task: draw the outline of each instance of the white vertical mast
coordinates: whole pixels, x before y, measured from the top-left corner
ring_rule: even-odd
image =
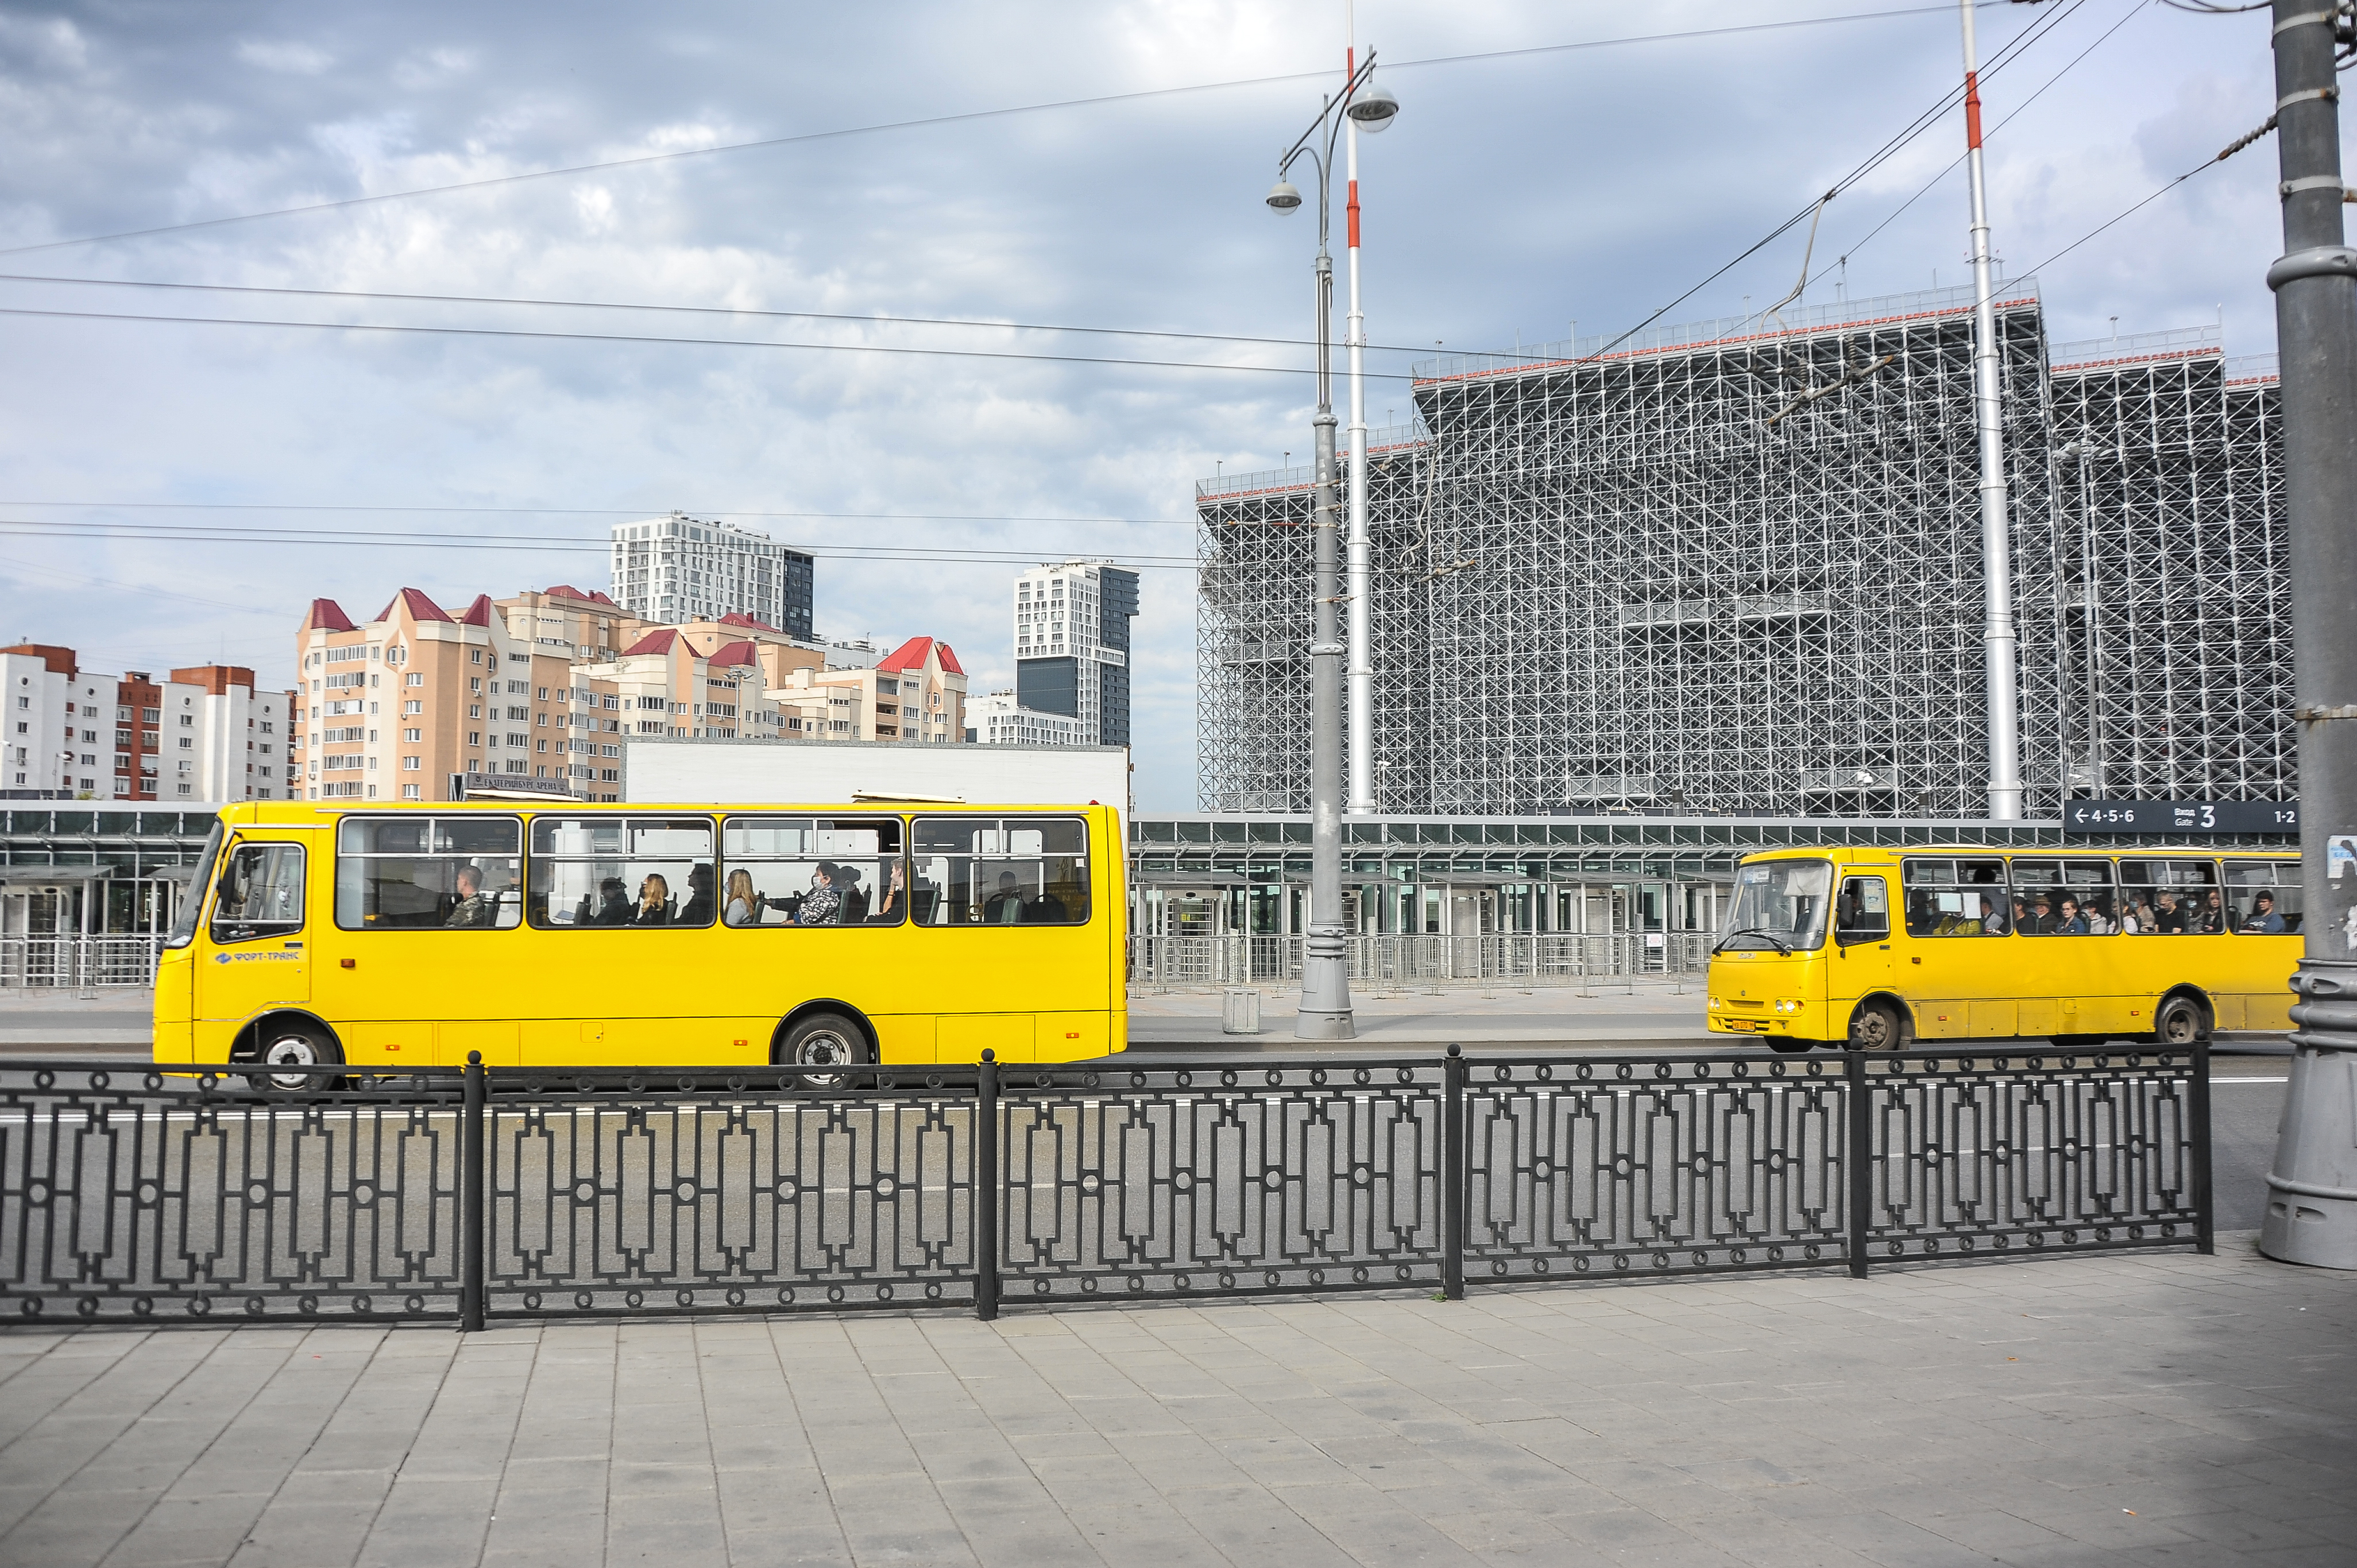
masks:
[[[2000,371],[1994,315],[1991,258],[1983,155],[1973,0],[1959,0],[1962,26],[1975,302],[1973,379],[1981,470],[1979,482],[1985,588],[1986,703],[1988,735],[1988,817],[1995,821],[2017,821],[2023,815],[2020,772],[2017,634],[2013,612],[2007,487],[2005,473]]]
[[[1350,381],[1346,575],[1348,663],[1346,680],[1346,706],[1348,714],[1346,814],[1367,815],[1375,812],[1372,731],[1371,575],[1363,354],[1365,337],[1360,295],[1361,215],[1357,170],[1359,131],[1357,120],[1347,117],[1347,259],[1349,302],[1346,334]],[[1346,82],[1356,74],[1354,6],[1350,8],[1352,36],[1346,52]]]

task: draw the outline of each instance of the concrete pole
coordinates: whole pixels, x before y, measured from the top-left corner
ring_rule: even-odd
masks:
[[[1359,127],[1353,119],[1347,124],[1346,237],[1349,302],[1346,334],[1349,360],[1351,421],[1349,427],[1348,512],[1348,726],[1347,811],[1352,815],[1372,815],[1376,811],[1372,719],[1371,561],[1363,355],[1365,337],[1360,297],[1360,209],[1357,171]]]
[[[1982,540],[1985,587],[1985,678],[1988,738],[1988,816],[1996,822],[2021,819],[2017,634],[2013,612],[2007,485],[2005,472],[2000,369],[1994,316],[1992,271],[1983,157],[1973,0],[1959,0],[1962,26],[1975,301],[1974,365],[1974,392],[1979,442]]]
[[[1311,769],[1312,875],[1308,929],[1306,937],[1296,1037],[1308,1040],[1343,1040],[1354,1037],[1341,903],[1342,644],[1335,605],[1340,589],[1336,483],[1336,420],[1331,405],[1329,335],[1333,278],[1330,254],[1322,236],[1317,263],[1318,411],[1315,419],[1314,607],[1311,646],[1313,728]],[[1320,180],[1321,220],[1328,193],[1322,164]]]
[[[2357,628],[2351,620],[2357,596],[2357,253],[2344,244],[2332,7],[2317,0],[2276,0],[2273,6],[2278,151],[2286,252],[2266,275],[2276,299],[2299,753],[2300,814],[2305,904],[2303,958],[2290,985],[2298,994],[2287,1102],[2270,1173],[2261,1251],[2283,1261],[2357,1270]]]

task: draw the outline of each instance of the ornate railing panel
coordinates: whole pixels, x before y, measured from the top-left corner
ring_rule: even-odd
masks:
[[[975,1069],[899,1069],[521,1072],[499,1074],[485,1113],[487,1208],[486,1309],[492,1316],[653,1311],[833,1309],[973,1303]]]
[[[239,1074],[172,1075],[135,1068],[36,1064],[0,1074],[0,1316],[19,1320],[335,1317],[367,1320],[456,1317],[461,1283],[462,1099],[457,1079],[380,1078],[367,1089],[265,1093]]]
[[[1467,1069],[1467,1270],[1475,1278],[1768,1268],[1842,1262],[1847,1255],[1847,1216],[1842,1180],[1846,1086],[1841,1059],[1721,1055],[1646,1060],[1525,1059],[1470,1062]]]
[[[1004,1199],[999,1263],[1005,1294],[1012,1300],[1310,1291],[1438,1284],[1441,1275],[1443,1074],[1437,1065],[1341,1058],[1198,1068],[1005,1069],[999,1096]]]
[[[1869,1088],[1865,1132],[1868,1250],[1875,1261],[1982,1252],[2179,1245],[2192,1238],[2208,1246],[2208,1063],[2183,1050],[2068,1055],[1960,1057],[1921,1052],[1852,1061]]]

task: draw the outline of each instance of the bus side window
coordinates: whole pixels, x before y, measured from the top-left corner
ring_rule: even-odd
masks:
[[[2303,892],[2298,862],[2230,862],[2225,863],[2227,929],[2237,933],[2258,935],[2297,934],[2300,930],[2303,908]]]
[[[1075,817],[932,817],[917,818],[912,830],[913,875],[911,904],[919,923],[936,925],[1084,925],[1091,918],[1086,821]]]
[[[2122,929],[2140,934],[2214,934],[2225,930],[2227,912],[2217,885],[2216,863],[2206,860],[2139,859],[2122,858],[2119,865]]]
[[[1878,875],[1853,875],[1845,877],[1836,905],[1836,940],[1847,944],[1887,940],[1889,934],[1887,886]]]
[[[304,921],[305,849],[296,843],[240,843],[234,846],[219,880],[210,934],[215,943],[242,941],[301,929]]]
[[[1975,858],[1954,860],[1910,858],[1902,863],[1908,934],[1917,937],[2006,936],[2013,925],[2006,906],[2007,892],[2005,864],[2002,860]]]
[[[515,817],[428,817],[407,815],[397,818],[348,817],[339,824],[336,869],[335,912],[339,929],[376,931],[410,929],[494,930],[514,928],[521,920],[522,820]]]

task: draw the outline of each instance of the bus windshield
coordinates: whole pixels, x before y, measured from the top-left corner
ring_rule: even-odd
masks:
[[[1738,869],[1736,894],[1728,921],[1714,951],[1770,950],[1785,952],[1816,950],[1824,946],[1832,871],[1829,862],[1792,860],[1744,865]]]
[[[210,891],[215,863],[224,834],[221,824],[216,820],[207,836],[171,929],[163,945],[167,950],[186,948],[192,942]]]

